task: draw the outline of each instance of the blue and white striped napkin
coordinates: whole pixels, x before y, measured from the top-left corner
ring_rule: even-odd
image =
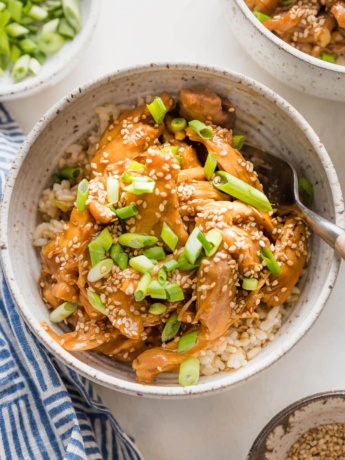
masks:
[[[43,348],[26,326],[16,309],[0,269],[0,459],[51,460],[59,459],[72,460],[141,460],[142,458],[131,440],[123,431],[109,410],[105,408],[90,382],[56,361],[52,355]],[[6,177],[14,157],[24,138],[23,132],[0,103],[0,201]]]

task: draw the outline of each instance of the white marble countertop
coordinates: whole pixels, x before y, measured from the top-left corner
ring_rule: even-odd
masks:
[[[345,361],[342,357],[342,351],[345,347],[345,309],[344,298],[345,266],[343,265],[332,295],[320,318],[309,333],[285,356],[275,365],[240,387],[212,396],[189,400],[160,400],[135,397],[99,388],[104,399],[126,431],[134,437],[146,460],[244,460],[249,448],[256,436],[269,419],[285,406],[302,397],[320,391],[345,388]],[[277,81],[251,61],[236,41],[225,18],[223,0],[177,0],[170,2],[159,0],[101,0],[102,4],[101,16],[93,38],[76,69],[59,84],[32,97],[7,103],[8,108],[27,132],[52,104],[81,83],[115,69],[141,63],[170,61],[197,62],[229,68],[248,75],[272,88],[291,103],[306,119],[319,135],[335,164],[342,186],[345,191],[345,104],[323,100],[300,93]]]

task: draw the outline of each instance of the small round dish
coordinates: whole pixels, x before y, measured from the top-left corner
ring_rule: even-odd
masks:
[[[236,128],[248,141],[268,151],[275,152],[291,162],[315,184],[315,211],[342,227],[344,223],[344,209],[341,191],[333,165],[325,149],[312,129],[301,116],[282,98],[266,87],[243,75],[230,71],[194,64],[168,64],[140,66],[115,72],[81,87],[53,106],[31,131],[16,158],[7,180],[0,216],[0,250],[2,266],[16,305],[27,323],[37,337],[56,357],[74,370],[101,385],[128,393],[154,397],[189,397],[209,394],[241,384],[268,367],[280,358],[300,340],[313,324],[322,310],[330,294],[339,270],[339,258],[332,249],[318,238],[312,238],[310,251],[312,255],[307,271],[300,285],[301,294],[274,339],[243,367],[234,372],[222,372],[209,376],[202,376],[197,384],[189,387],[178,386],[176,374],[164,374],[158,377],[153,385],[139,384],[131,367],[114,361],[97,353],[86,351],[71,353],[65,350],[51,338],[41,325],[41,321],[49,321],[49,312],[42,299],[37,283],[41,268],[39,256],[33,245],[33,232],[38,223],[37,205],[42,191],[51,180],[51,176],[65,148],[76,142],[93,128],[97,122],[96,107],[106,104],[136,104],[138,99],[150,95],[160,94],[164,90],[175,96],[181,88],[208,88],[232,102],[237,109]],[[60,335],[62,330],[60,325],[53,325],[54,330]]]
[[[231,29],[239,42],[254,61],[277,79],[297,90],[323,98],[339,101],[345,101],[345,66],[329,63],[298,50],[286,43],[265,27],[253,14],[247,6],[244,0],[224,0],[226,14],[230,22]]]
[[[19,82],[15,83],[10,76],[9,72],[5,71],[4,75],[0,79],[0,101],[12,100],[33,95],[39,91],[55,84],[66,76],[73,68],[77,64],[88,41],[91,37],[98,19],[101,2],[97,0],[81,0],[80,4],[81,8],[82,26],[79,32],[72,41],[66,42],[59,52],[50,56],[42,67],[40,73],[35,76],[30,76]]]
[[[247,456],[247,460],[286,460],[292,445],[305,433],[322,425],[337,424],[345,424],[345,391],[331,391],[312,395],[304,398],[296,402],[285,408],[273,418],[269,422],[260,433],[254,442]]]

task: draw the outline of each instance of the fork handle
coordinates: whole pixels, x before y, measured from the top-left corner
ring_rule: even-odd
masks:
[[[345,230],[341,228],[317,214],[306,207],[302,203],[297,201],[296,203],[298,211],[297,213],[313,231],[332,247],[333,247],[340,256],[345,260]]]

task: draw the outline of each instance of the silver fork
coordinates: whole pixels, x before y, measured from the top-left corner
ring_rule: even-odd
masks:
[[[293,212],[299,217],[319,236],[328,244],[335,249],[340,256],[345,260],[345,230],[341,228],[312,211],[301,202],[300,198],[297,173],[294,167],[288,162],[272,154],[251,145],[245,144],[241,150],[241,152],[245,158],[253,163],[255,169],[258,173],[266,194],[273,205]]]

